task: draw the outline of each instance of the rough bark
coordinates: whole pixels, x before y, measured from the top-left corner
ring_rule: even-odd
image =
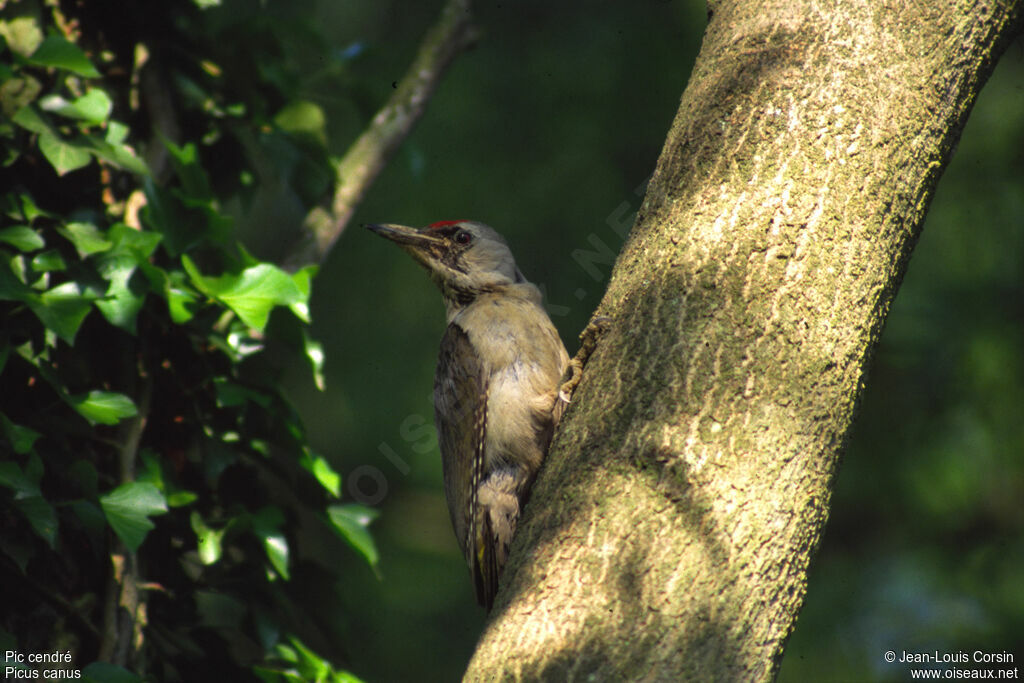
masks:
[[[1020,25],[1021,0],[834,1],[772,0],[757,3],[735,0],[715,4],[701,51],[638,216],[597,312],[614,320],[587,366],[526,510],[494,611],[467,673],[467,680],[771,680],[804,597],[807,568],[827,520],[831,483],[871,356],[936,184],[978,92],[1006,41]]]

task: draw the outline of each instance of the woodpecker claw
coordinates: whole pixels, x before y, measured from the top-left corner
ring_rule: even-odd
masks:
[[[575,357],[570,360],[562,383],[559,388],[558,397],[567,404],[570,403],[572,395],[582,379],[584,367],[596,348],[599,338],[611,327],[612,319],[607,316],[595,316],[580,335],[581,345]]]

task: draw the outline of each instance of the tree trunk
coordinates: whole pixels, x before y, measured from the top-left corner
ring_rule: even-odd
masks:
[[[1022,0],[842,0],[824,4],[807,0],[728,1],[716,2],[698,59],[640,211],[597,312],[614,320],[590,361],[528,504],[490,623],[465,674],[468,680],[764,680],[773,678],[805,593],[807,568],[827,520],[832,480],[870,359],[941,171],[947,162],[976,96],[1008,38],[1020,27]]]

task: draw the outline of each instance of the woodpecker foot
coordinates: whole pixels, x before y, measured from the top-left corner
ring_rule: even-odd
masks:
[[[580,347],[575,357],[570,360],[558,394],[560,400],[566,403],[570,402],[572,394],[582,379],[583,369],[596,347],[599,340],[612,326],[612,319],[607,316],[595,316],[580,335]]]

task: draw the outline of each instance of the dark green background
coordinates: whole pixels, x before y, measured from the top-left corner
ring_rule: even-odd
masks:
[[[469,218],[488,222],[506,234],[526,276],[543,285],[569,352],[608,281],[610,262],[586,269],[571,257],[574,250],[618,250],[623,240],[613,228],[640,205],[636,190],[650,174],[694,60],[705,23],[703,2],[545,3],[479,3],[480,40],[447,74],[422,121],[372,190],[315,282],[313,306],[315,330],[327,350],[327,393],[317,393],[297,365],[289,389],[310,430],[313,443],[369,501],[378,499],[383,515],[373,527],[382,555],[379,579],[353,554],[321,559],[346,569],[337,596],[322,596],[322,617],[334,618],[347,635],[334,654],[367,680],[455,680],[464,668],[484,621],[453,538],[444,501],[429,398],[443,312],[439,296],[418,267],[392,246],[357,226],[370,221],[421,225],[435,220]],[[1011,651],[1024,658],[1024,512],[1024,360],[1024,46],[1015,43],[982,93],[953,162],[944,176],[874,362],[859,421],[841,468],[825,542],[812,572],[806,604],[782,667],[781,680],[906,680],[906,669],[882,661],[885,650]],[[309,96],[327,112],[330,152],[339,156],[402,74],[440,3],[319,1],[302,17],[340,48],[359,44],[348,81],[327,80]],[[298,215],[271,196],[245,218],[256,250],[272,248],[264,238]]]

